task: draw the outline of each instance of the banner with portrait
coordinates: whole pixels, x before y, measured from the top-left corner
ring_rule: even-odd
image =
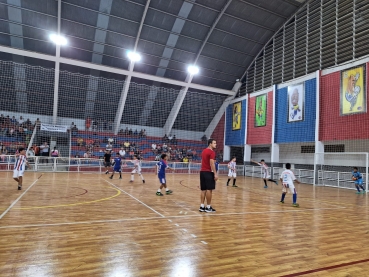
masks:
[[[302,82],[301,84],[291,85],[293,86],[288,86],[288,110],[287,112],[288,118],[287,123],[302,121],[304,120],[304,99],[305,95],[304,90],[304,85]]]
[[[365,86],[366,82],[365,74],[365,65],[364,65],[348,69],[341,71],[341,76],[340,99],[340,115],[348,115],[362,113],[366,113],[366,90]]]
[[[261,127],[266,126],[267,108],[267,94],[263,94],[255,97],[255,122],[254,120],[255,127]]]
[[[241,123],[242,107],[241,102],[238,102],[233,104],[232,117],[233,115],[232,122],[232,129],[233,131],[242,129],[241,128]]]

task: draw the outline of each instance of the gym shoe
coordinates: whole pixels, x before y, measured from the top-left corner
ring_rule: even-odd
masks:
[[[131,180],[129,182],[131,183],[135,181]]]
[[[299,207],[299,204],[297,203],[293,203],[292,206],[295,207]]]
[[[145,183],[145,180],[142,180],[143,183]]]
[[[113,176],[108,177],[111,179],[113,179]]]
[[[158,196],[162,196],[164,195],[160,192],[156,192],[156,195]]]
[[[268,188],[268,186],[264,186],[264,188]]]
[[[22,186],[18,186],[18,190],[21,190],[22,188]]]
[[[229,186],[228,182],[226,185],[227,186]]]
[[[232,185],[232,187],[239,187],[236,185]]]
[[[361,194],[361,191],[357,191],[356,194]]]
[[[211,207],[209,208],[206,207],[205,210],[205,212],[216,212],[216,210]]]
[[[200,206],[199,211],[201,212],[205,212],[205,206],[203,207]]]
[[[363,190],[362,193],[365,194],[366,192],[366,190]]]
[[[119,178],[120,179],[122,179],[121,175]]]
[[[173,191],[171,190],[167,190],[169,191],[166,191],[167,196],[168,195],[173,193]]]
[[[280,201],[281,204],[284,204],[284,201]]]
[[[108,174],[109,172],[110,171],[106,171],[105,174]]]

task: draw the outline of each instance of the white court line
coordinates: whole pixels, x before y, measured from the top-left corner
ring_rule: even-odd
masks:
[[[122,189],[118,187],[112,183],[104,179],[103,180],[105,181],[116,188],[117,189],[121,191],[137,201],[157,214],[164,218],[166,217],[149,206],[133,196]]]
[[[2,219],[14,205],[18,202],[29,189],[31,189],[34,184],[38,181],[42,175],[40,175],[40,177],[39,177],[24,191],[10,206],[0,215],[0,219]]]
[[[203,241],[201,241],[201,243],[205,244],[209,244],[207,242]]]
[[[192,234],[190,235],[194,238],[198,237],[196,235]]]
[[[90,224],[109,223],[129,221],[153,220],[158,220],[163,218],[157,217],[148,217],[146,218],[132,218],[122,219],[102,220],[90,221],[72,222],[52,223],[34,224],[24,225],[20,225],[0,226],[0,229],[15,228],[41,227],[56,226],[69,225]],[[308,211],[331,210],[346,209],[346,207],[339,208],[333,208],[311,209],[293,209],[286,211],[280,211],[258,212],[253,212],[231,213],[208,213],[204,215],[200,214],[198,215],[176,216],[167,216],[166,219],[171,218],[188,218],[206,216],[225,216],[234,215],[257,214],[280,213],[301,212]]]

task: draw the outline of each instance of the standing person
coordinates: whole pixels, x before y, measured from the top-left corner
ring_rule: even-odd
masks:
[[[357,167],[354,167],[353,169],[352,176],[352,180],[356,181],[355,182],[355,187],[357,188],[357,192],[355,193],[359,194],[361,193],[360,190],[361,187],[363,191],[364,194],[366,192],[364,187],[363,184],[362,174],[359,172]]]
[[[26,150],[23,148],[19,148],[18,153],[19,151],[19,155],[17,156],[16,157],[16,161],[14,165],[13,175],[13,179],[18,183],[18,190],[21,190],[22,188],[23,177],[25,169],[25,165],[30,166],[27,160],[26,155]]]
[[[218,177],[215,166],[215,157],[216,155],[214,151],[216,148],[216,140],[212,139],[208,139],[208,147],[202,151],[202,158],[200,174],[200,182],[201,194],[200,198],[201,204],[199,210],[201,212],[215,212],[216,210],[212,208],[211,204],[212,196],[212,192],[215,188],[215,182],[217,181]],[[204,204],[206,198],[207,204],[206,208]]]
[[[281,174],[280,179],[283,185],[282,188],[282,195],[280,203],[284,204],[284,200],[289,188],[290,191],[293,195],[293,202],[292,206],[295,207],[299,207],[299,204],[297,204],[297,193],[294,185],[294,181],[299,184],[301,183],[296,179],[296,178],[294,174],[290,169],[291,169],[291,165],[290,163],[286,163],[286,168]]]
[[[166,154],[162,154],[161,157],[161,161],[160,161],[156,164],[157,168],[157,173],[160,183],[160,187],[156,193],[157,196],[163,196],[162,192],[161,194],[161,189],[164,188],[166,189],[166,194],[168,194],[168,195],[173,193],[173,191],[168,189],[166,183],[165,172],[166,174],[166,169],[169,169],[174,171],[174,169],[170,168],[167,164],[168,157]]]
[[[52,152],[51,151],[51,156],[54,157],[59,157],[59,152],[56,148],[55,146]]]
[[[119,153],[120,152],[116,153],[116,157],[115,157],[112,165],[114,166],[112,174],[112,175],[108,178],[113,179],[114,174],[115,172],[119,172],[120,177],[118,178],[121,179],[122,179],[121,168],[122,164],[121,163],[121,157]]]
[[[48,157],[49,155],[49,146],[47,142],[44,142],[44,144],[40,146],[41,156],[46,157]],[[46,158],[46,163],[48,163],[48,159]]]
[[[262,172],[263,176],[262,178],[264,182],[264,188],[268,188],[267,183],[267,181],[274,182],[277,186],[278,184],[279,183],[275,180],[271,179],[271,174],[270,176],[269,168],[265,162],[263,158],[260,162],[261,163],[252,160],[250,161],[261,166],[262,168]]]
[[[142,174],[141,173],[141,168],[140,161],[137,157],[137,155],[135,155],[134,154],[133,159],[131,162],[134,164],[134,168],[131,173],[131,178],[130,182],[134,182],[134,174],[137,173],[141,178],[143,183],[145,183],[145,180]]]
[[[119,154],[123,160],[125,157],[126,153],[123,146],[122,146],[119,152]]]
[[[236,157],[232,157],[232,159],[228,164],[229,171],[228,176],[227,186],[229,186],[229,183],[232,178],[233,178],[233,187],[237,187],[236,184]]]
[[[104,165],[106,170],[105,174],[108,174],[109,172],[109,168],[111,165],[111,152],[108,150],[107,149],[104,155]]]

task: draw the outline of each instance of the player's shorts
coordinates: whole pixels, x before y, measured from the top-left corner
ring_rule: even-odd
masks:
[[[234,171],[229,171],[228,176],[228,177],[232,178],[230,177],[236,178],[237,176],[236,172]]]
[[[136,168],[132,170],[131,173],[134,174],[136,173],[141,174],[141,169],[138,169]]]
[[[114,169],[114,172],[121,172],[121,167],[114,167],[113,171]]]
[[[282,186],[282,192],[287,193],[289,191],[293,194],[297,193],[295,188],[294,185],[290,185],[290,184],[283,183]]]
[[[104,166],[106,167],[110,167],[111,166],[111,162],[104,162]]]
[[[270,179],[271,176],[267,173],[265,171],[263,174],[263,177],[261,178],[266,179]]]
[[[363,185],[363,179],[361,178],[356,180],[355,179],[355,184],[359,185]]]
[[[166,180],[165,176],[158,175],[159,180],[161,184],[166,184]]]
[[[13,170],[13,178],[15,178],[22,177],[24,174],[24,170]]]
[[[204,171],[200,171],[200,189],[203,190],[213,190],[215,189],[215,185],[214,174],[213,172]]]

